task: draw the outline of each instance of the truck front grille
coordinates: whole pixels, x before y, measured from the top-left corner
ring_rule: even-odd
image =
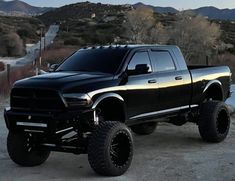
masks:
[[[64,104],[58,92],[51,90],[38,89],[18,88],[13,88],[11,94],[11,107],[12,109],[21,110],[43,111],[47,110],[48,111],[57,111],[65,108]]]

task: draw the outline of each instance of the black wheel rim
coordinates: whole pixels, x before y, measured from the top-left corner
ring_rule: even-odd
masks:
[[[32,150],[32,137],[33,137],[31,133],[25,135],[26,143],[25,142],[26,146],[25,144],[27,152],[31,152]]]
[[[112,140],[110,147],[110,153],[111,159],[113,163],[116,167],[121,167],[125,166],[128,162],[130,158],[131,152],[131,139],[127,133],[123,131],[120,131],[116,133]]]
[[[225,134],[227,131],[229,127],[229,116],[226,110],[222,109],[218,114],[217,119],[217,123],[216,121],[217,125],[216,123],[217,128],[217,132],[220,134]]]

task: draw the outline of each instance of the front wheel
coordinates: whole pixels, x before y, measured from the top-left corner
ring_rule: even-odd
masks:
[[[35,166],[39,165],[45,162],[49,156],[50,152],[51,151],[35,150],[33,148],[33,135],[29,133],[19,132],[12,132],[10,131],[7,138],[7,145],[8,153],[10,157],[15,163],[19,165],[28,167]]]
[[[101,175],[110,176],[119,176],[126,172],[130,165],[132,160],[133,152],[133,141],[132,136],[129,130],[123,123],[107,121],[108,122],[102,122],[94,132],[91,137],[89,141],[88,148],[88,159],[90,164],[94,171]]]
[[[230,125],[230,115],[228,110],[227,107],[224,102],[214,101],[208,101],[210,102],[203,103],[201,107],[200,112],[198,124],[200,134],[203,139],[204,140],[208,142],[220,142],[224,140],[227,136],[229,131]]]

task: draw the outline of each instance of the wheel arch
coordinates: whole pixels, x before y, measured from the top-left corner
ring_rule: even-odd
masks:
[[[214,100],[223,101],[224,99],[224,93],[223,89],[222,84],[219,80],[212,80],[211,82],[210,80],[204,89],[203,92],[203,96],[204,100],[206,98],[212,98]]]
[[[126,120],[126,108],[124,100],[119,94],[113,93],[107,93],[98,97],[94,102],[92,108],[94,110],[100,109],[102,113],[102,115],[107,119],[105,120],[114,121],[119,121],[124,123]]]

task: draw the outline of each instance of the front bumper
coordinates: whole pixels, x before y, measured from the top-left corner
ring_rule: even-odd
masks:
[[[8,108],[4,110],[4,116],[7,128],[10,130],[24,130],[38,132],[53,134],[59,132],[64,129],[68,129],[70,127],[75,128],[78,126],[79,122],[88,121],[94,119],[93,115],[94,111],[92,109],[80,111],[69,111],[49,113],[27,112],[26,110],[25,112],[12,110]]]

